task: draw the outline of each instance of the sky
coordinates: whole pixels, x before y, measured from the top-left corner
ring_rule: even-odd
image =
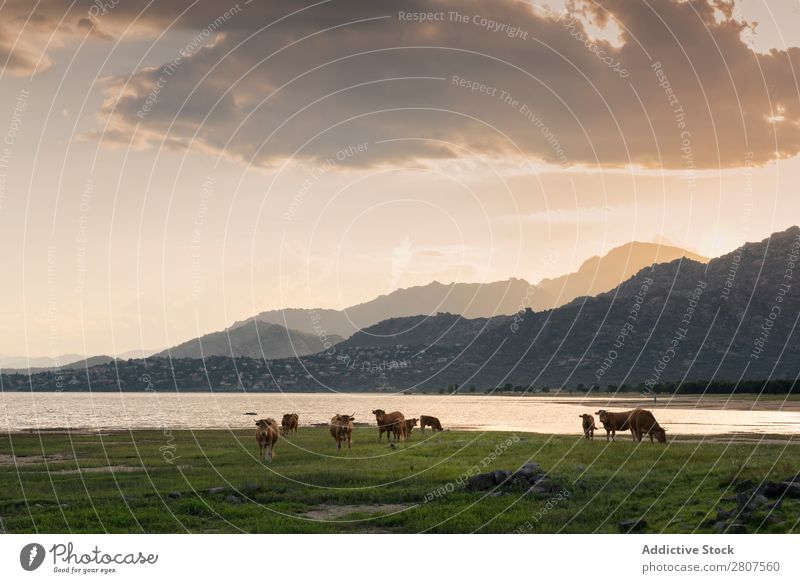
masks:
[[[800,4],[794,1],[608,0],[565,2],[489,1],[255,1],[8,0],[0,5],[0,233],[5,281],[0,292],[0,353],[10,355],[111,354],[170,346],[265,310],[286,307],[345,307],[403,287],[441,282],[488,282],[519,276],[533,282],[573,271],[588,258],[633,240],[665,242],[714,257],[800,222],[800,74]]]

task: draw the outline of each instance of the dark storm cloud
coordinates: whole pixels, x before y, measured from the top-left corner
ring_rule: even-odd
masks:
[[[73,5],[63,26],[83,30],[89,17],[96,33],[116,35],[135,19],[137,32],[159,31],[168,26],[195,34],[188,45],[160,68],[139,71],[111,81],[102,114],[110,117],[106,141],[134,142],[141,146],[196,146],[253,164],[273,165],[291,156],[318,164],[359,143],[368,147],[337,162],[350,165],[406,164],[418,160],[464,156],[467,150],[485,156],[528,156],[557,164],[637,165],[687,170],[737,166],[797,155],[800,144],[798,85],[795,76],[800,59],[798,48],[756,55],[741,39],[747,24],[735,20],[731,4],[708,0],[678,1],[601,0],[572,6],[577,21],[518,1],[358,2],[333,1],[303,10],[305,4],[278,1],[229,4],[208,1],[155,3],[140,16],[144,1],[96,2]],[[621,44],[590,40],[583,23],[587,17],[600,24],[613,20],[621,31]],[[41,21],[56,23],[64,13],[60,3],[48,2],[36,9]]]

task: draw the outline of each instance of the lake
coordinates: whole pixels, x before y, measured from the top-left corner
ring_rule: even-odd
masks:
[[[37,429],[113,430],[142,429],[237,429],[253,427],[255,418],[274,417],[279,421],[284,412],[299,413],[301,426],[327,423],[334,413],[355,413],[357,423],[376,423],[370,411],[379,407],[387,411],[400,410],[409,418],[424,414],[439,417],[445,428],[481,431],[511,431],[553,434],[581,434],[579,414],[600,409],[626,410],[639,406],[652,410],[660,423],[673,435],[769,434],[800,435],[800,401],[772,397],[763,399],[723,396],[660,398],[657,404],[640,397],[583,397],[551,396],[417,395],[309,393],[236,393],[7,393],[0,393],[0,425],[7,431],[16,432]],[[245,412],[255,412],[258,417],[249,416]]]

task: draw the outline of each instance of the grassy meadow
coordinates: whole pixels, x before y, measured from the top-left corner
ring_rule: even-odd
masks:
[[[338,453],[326,428],[302,428],[298,434],[279,441],[273,463],[259,463],[253,431],[143,431],[105,434],[69,433],[14,434],[0,437],[0,533],[186,532],[197,533],[341,533],[496,532],[567,533],[620,532],[620,521],[644,518],[640,532],[721,532],[718,514],[735,512],[737,491],[766,479],[780,481],[800,471],[800,446],[773,438],[764,443],[701,443],[697,440],[671,441],[667,446],[645,442],[634,444],[628,434],[609,444],[604,438],[590,443],[575,436],[447,431],[433,435],[414,432],[412,440],[393,447],[377,442],[376,428],[356,427],[352,453]],[[553,488],[546,493],[506,485],[483,491],[467,491],[464,477],[494,470],[515,470],[530,459],[540,464]],[[784,498],[776,507],[763,507],[731,520],[743,532],[797,532],[800,500]]]

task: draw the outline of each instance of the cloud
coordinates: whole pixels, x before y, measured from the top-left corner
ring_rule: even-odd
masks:
[[[99,139],[144,147],[194,147],[249,164],[274,167],[291,157],[317,164],[351,144],[370,143],[365,152],[342,161],[342,165],[368,167],[478,155],[500,159],[528,158],[566,167],[575,165],[662,168],[687,171],[744,166],[794,156],[800,151],[800,104],[797,79],[800,48],[754,53],[741,37],[750,25],[738,18],[731,3],[720,0],[633,2],[622,0],[577,1],[571,7],[575,20],[514,0],[486,2],[452,0],[387,2],[337,0],[309,8],[288,0],[237,5],[233,16],[223,17],[233,7],[208,0],[156,3],[137,17],[144,1],[130,0],[90,17],[103,34],[116,35],[133,21],[136,34],[172,29],[194,32],[201,40],[160,67],[136,71],[109,81],[102,113],[112,131]],[[78,2],[66,22],[75,30],[95,3]],[[61,3],[47,2],[41,9],[44,21],[55,22]],[[611,25],[614,35],[596,34]]]
[[[2,63],[2,73],[17,76],[28,76],[47,69],[52,65],[52,61],[42,51],[39,47],[28,38],[19,38],[8,28],[0,23],[0,63]]]

